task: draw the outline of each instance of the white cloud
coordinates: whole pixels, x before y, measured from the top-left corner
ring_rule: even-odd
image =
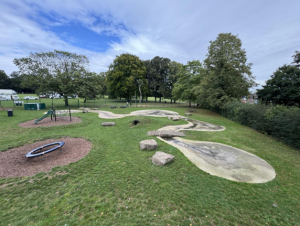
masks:
[[[0,15],[0,27],[2,31],[0,35],[0,67],[9,73],[17,68],[13,65],[12,60],[17,57],[25,57],[31,52],[53,51],[53,48],[86,55],[90,60],[90,69],[97,72],[106,70],[109,65],[117,55],[127,52],[137,55],[143,60],[152,58],[156,56],[166,57],[182,63],[192,60],[204,60],[210,40],[214,40],[220,32],[229,32],[239,35],[247,52],[248,61],[253,63],[253,74],[259,83],[263,83],[279,66],[292,61],[291,57],[296,49],[300,50],[298,38],[300,34],[300,27],[298,23],[300,16],[298,12],[300,2],[292,1],[243,1],[233,0],[229,2],[217,0],[209,1],[190,0],[186,1],[174,0],[165,0],[141,1],[135,0],[125,1],[121,0],[117,1],[50,0],[42,1],[27,0],[13,3],[7,0],[3,0],[0,4],[2,11]],[[77,47],[73,45],[76,40],[76,36],[68,42],[63,41],[61,37],[47,29],[52,26],[70,25],[79,24],[99,34],[118,36],[121,42],[110,42],[110,48],[104,52],[92,51]],[[52,19],[41,17],[40,12],[42,12]]]

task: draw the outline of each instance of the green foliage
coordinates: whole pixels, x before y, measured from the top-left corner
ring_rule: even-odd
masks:
[[[270,135],[279,140],[289,145],[300,149],[300,109],[295,107],[289,108],[284,106],[276,105],[252,104],[245,104],[238,101],[234,101],[227,104],[225,108],[220,112],[225,116],[232,120],[244,125],[251,127],[260,132]]]
[[[34,89],[38,93],[56,92],[63,96],[64,96],[66,107],[68,104],[68,96],[75,94],[78,90],[74,83],[75,80],[80,77],[82,73],[85,73],[88,63],[88,59],[83,55],[78,55],[75,53],[71,53],[62,51],[54,50],[54,52],[38,53],[32,53],[26,58],[14,59],[14,63],[19,69],[23,79],[22,82],[22,86]]]
[[[197,101],[201,106],[210,107],[224,107],[226,103],[239,98],[248,94],[248,89],[256,85],[251,74],[251,64],[247,64],[246,51],[241,48],[242,44],[241,40],[236,36],[229,33],[220,33],[215,41],[210,41],[207,57],[204,61],[207,72],[202,81],[200,86],[194,91],[197,96]]]
[[[176,99],[183,100],[187,100],[189,101],[189,105],[191,105],[191,101],[193,101],[197,98],[194,92],[195,87],[199,86],[205,70],[202,66],[202,64],[198,61],[190,61],[185,65],[181,66],[180,69],[177,74],[178,79],[176,83],[172,92],[173,97]]]
[[[140,79],[142,81],[146,84],[145,76],[146,74],[146,69],[141,60],[137,56],[130,54],[122,54],[116,57],[113,62],[109,67],[109,72],[108,70],[106,80],[107,84],[108,92],[112,98],[120,97],[124,97],[128,99],[135,95],[135,92],[139,92],[138,80]],[[141,88],[143,93],[147,93],[147,86],[142,86]]]
[[[157,56],[150,60],[144,61],[144,64],[146,68],[146,73],[147,73],[146,77],[148,81],[148,85],[150,93],[150,96],[154,96],[156,101],[156,97],[160,98],[160,102],[162,97],[165,98],[170,98],[171,96],[172,89],[176,81],[176,73],[178,70],[180,66],[180,64],[171,61],[170,59]]]
[[[258,98],[262,100],[265,103],[270,103],[275,104],[286,105],[291,106],[300,104],[300,69],[295,66],[287,65],[283,65],[285,66],[280,67],[276,70],[263,88],[257,92]]]
[[[293,55],[293,60],[294,58],[293,64],[298,67],[300,67],[300,52],[299,51],[295,51],[295,55]]]
[[[103,74],[98,74],[90,72],[89,73],[85,73],[80,76],[75,82],[75,84],[77,87],[78,92],[77,90],[78,97],[80,97],[84,98],[84,103],[88,99],[94,98],[97,97],[95,96],[104,92],[103,90],[105,77],[103,77]]]
[[[9,89],[10,87],[10,83],[9,78],[6,74],[4,70],[0,70],[0,89]]]

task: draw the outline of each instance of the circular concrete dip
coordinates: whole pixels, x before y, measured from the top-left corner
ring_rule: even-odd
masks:
[[[162,139],[167,143],[177,148],[192,162],[199,168],[207,173],[234,181],[250,183],[265,183],[274,179],[276,175],[275,171],[272,166],[262,159],[255,155],[233,147],[218,143],[211,142],[193,141],[177,137],[172,139]]]

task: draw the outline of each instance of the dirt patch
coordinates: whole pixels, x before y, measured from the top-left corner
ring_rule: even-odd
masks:
[[[92,147],[92,143],[84,139],[80,138],[68,138],[64,137],[59,139],[50,139],[29,144],[8,150],[4,152],[0,153],[0,177],[4,178],[15,177],[32,176],[40,172],[46,172],[50,171],[53,167],[66,165],[79,160],[86,156],[90,151]],[[44,145],[59,141],[66,142],[61,151],[60,149],[59,149],[41,156],[27,159],[25,155],[32,150]]]
[[[56,122],[53,117],[51,121],[51,117],[46,117],[46,118],[36,124],[35,125],[35,121],[36,119],[24,122],[19,124],[18,126],[23,127],[47,127],[54,126],[67,125],[81,122],[82,121],[81,118],[76,117],[72,117],[72,121],[71,122],[69,117],[57,117]]]

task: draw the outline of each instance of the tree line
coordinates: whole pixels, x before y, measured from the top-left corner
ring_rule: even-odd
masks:
[[[86,56],[57,50],[44,53],[32,53],[27,57],[14,59],[14,64],[19,68],[19,72],[14,72],[10,77],[3,75],[5,71],[0,71],[0,88],[11,88],[17,91],[25,89],[32,90],[39,94],[55,92],[64,97],[66,105],[68,105],[68,96],[76,94],[86,100],[101,95],[107,95],[111,98],[124,98],[129,101],[138,95],[140,102],[154,96],[156,102],[164,99],[171,99],[171,101],[184,100],[191,102],[196,102],[199,106],[213,108],[224,108],[226,104],[249,94],[249,88],[256,86],[251,70],[252,64],[247,62],[246,51],[242,47],[242,43],[238,36],[228,33],[220,33],[215,40],[210,42],[207,55],[202,63],[198,60],[188,61],[185,65],[166,58],[157,56],[150,60],[142,60],[137,56],[127,53],[116,56],[106,72],[95,73],[88,70],[89,61]],[[285,66],[293,69],[291,73],[297,74],[299,69],[299,52],[295,52],[294,65]],[[261,98],[265,100],[264,92],[269,95],[272,86],[267,83],[263,90],[258,92]],[[18,83],[18,87],[13,85]]]

